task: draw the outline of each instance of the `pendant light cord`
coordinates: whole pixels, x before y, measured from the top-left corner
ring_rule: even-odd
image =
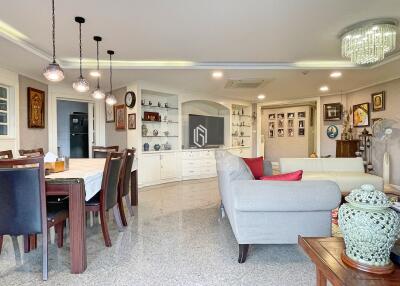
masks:
[[[52,0],[52,32],[53,48],[53,63],[56,63],[56,57],[55,52],[56,54],[55,45],[55,5],[54,0]]]
[[[96,41],[97,45],[97,70],[99,73],[99,41]],[[99,81],[99,77],[97,77],[97,89],[100,89]]]
[[[81,27],[81,23],[79,23],[79,40],[80,56],[80,77],[82,77],[82,42]]]
[[[110,96],[112,93],[112,56],[110,53]]]

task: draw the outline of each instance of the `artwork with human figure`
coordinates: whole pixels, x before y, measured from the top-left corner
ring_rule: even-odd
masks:
[[[373,112],[384,111],[385,109],[385,91],[380,91],[382,92],[374,93],[371,96],[372,106],[372,110]]]
[[[356,127],[366,127],[370,125],[370,116],[369,103],[361,103],[363,104],[358,104],[353,106],[353,126]]]
[[[45,128],[45,92],[34,88],[28,87],[28,127],[31,128]]]

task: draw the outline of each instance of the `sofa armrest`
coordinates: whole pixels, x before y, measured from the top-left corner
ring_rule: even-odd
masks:
[[[337,183],[330,181],[295,181],[290,182],[286,181],[258,181],[243,180],[237,181],[233,184],[233,192],[234,207],[236,211],[257,212],[263,211],[268,212],[283,212],[320,211],[328,211],[338,207],[341,200],[341,193]]]
[[[270,176],[273,175],[272,165],[271,161],[264,160],[263,163],[264,174],[262,175],[266,176]]]

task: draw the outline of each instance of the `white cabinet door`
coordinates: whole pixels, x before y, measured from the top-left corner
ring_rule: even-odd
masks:
[[[161,179],[163,180],[168,179],[172,179],[177,177],[177,158],[175,153],[165,153],[160,155],[161,157],[161,164],[160,169]]]
[[[161,168],[160,159],[160,154],[145,154],[147,155],[143,155],[141,162],[142,163],[139,169],[138,168],[139,175],[142,179],[142,184],[145,185],[153,183],[157,183],[160,179],[160,166]]]

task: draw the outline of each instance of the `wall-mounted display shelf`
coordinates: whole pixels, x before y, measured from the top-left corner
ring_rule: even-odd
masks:
[[[142,129],[142,151],[144,152],[157,150],[178,150],[180,145],[178,133],[179,135],[179,103],[178,96],[176,95],[148,90],[142,89],[141,107]]]
[[[232,105],[232,114],[231,118],[232,118],[231,122],[232,130],[232,147],[243,146],[250,146],[251,144],[252,119],[251,112],[251,107],[242,105]]]

